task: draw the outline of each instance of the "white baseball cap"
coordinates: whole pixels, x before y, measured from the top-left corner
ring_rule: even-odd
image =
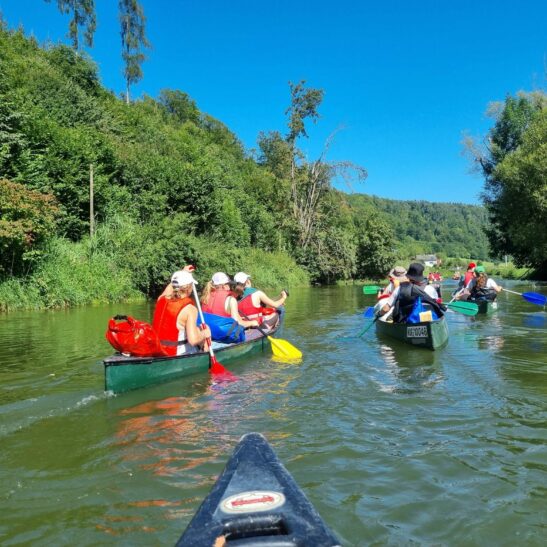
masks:
[[[245,284],[247,280],[251,278],[251,276],[250,275],[243,272],[239,272],[234,276],[234,280],[236,283]]]
[[[196,280],[193,277],[191,273],[187,271],[181,270],[182,271],[177,271],[172,275],[171,279],[171,283],[173,288],[177,288],[188,285],[192,283],[196,285],[198,284]]]
[[[212,276],[212,280],[211,280],[213,285],[219,285],[228,284],[230,281],[229,277],[223,272],[217,272]]]

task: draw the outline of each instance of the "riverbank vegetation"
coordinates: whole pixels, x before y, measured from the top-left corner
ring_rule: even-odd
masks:
[[[298,145],[307,137],[306,126],[317,121],[324,93],[301,82],[289,85],[286,134],[266,130],[258,136],[258,151],[250,153],[224,124],[200,110],[194,100],[182,91],[163,89],[157,98],[147,97],[129,103],[101,86],[96,65],[84,54],[64,45],[40,45],[21,30],[11,31],[2,23],[0,35],[0,309],[52,307],[152,296],[162,289],[173,270],[188,262],[197,265],[198,279],[203,282],[215,271],[250,271],[257,285],[274,288],[303,286],[311,282],[328,283],[350,279],[377,278],[385,274],[396,258],[441,250],[467,258],[487,258],[483,237],[484,209],[473,206],[396,201],[349,194],[333,187],[333,181],[349,177],[363,181],[367,172],[362,166],[327,160],[329,141],[318,159],[308,160]],[[89,200],[92,180],[94,200]]]
[[[485,178],[483,200],[489,216],[488,238],[493,255],[512,255],[517,266],[535,269],[534,278],[547,279],[547,96],[542,90],[531,93],[520,93],[516,97],[508,96],[503,103],[492,103],[489,112],[495,122],[482,146],[469,137],[466,141],[466,145],[476,166]]]

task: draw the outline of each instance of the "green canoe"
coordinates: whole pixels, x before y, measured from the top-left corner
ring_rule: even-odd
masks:
[[[396,339],[417,347],[423,347],[433,350],[438,349],[447,344],[449,335],[447,325],[443,316],[441,319],[435,321],[416,323],[401,323],[385,322],[380,320],[376,321],[376,329],[378,334],[385,335]]]
[[[103,360],[105,375],[105,391],[116,393],[124,392],[198,373],[206,373],[209,368],[210,359],[208,351],[178,356],[166,357],[131,357],[118,353]],[[270,348],[270,344],[265,336],[256,329],[247,329],[246,334],[246,340],[240,343],[225,345],[215,349],[215,355],[220,363],[224,365],[237,358]],[[273,335],[279,327],[279,323],[277,327],[268,332],[268,336]]]
[[[496,301],[492,302],[488,301],[475,301],[479,308],[478,310],[478,314],[489,314],[493,313],[498,310],[498,305]]]

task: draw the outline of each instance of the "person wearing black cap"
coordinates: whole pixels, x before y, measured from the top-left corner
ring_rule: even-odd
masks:
[[[394,303],[393,321],[397,323],[406,322],[413,310],[417,298],[420,297],[423,304],[428,305],[433,312],[439,317],[443,317],[446,307],[437,303],[435,299],[431,297],[418,286],[424,282],[424,265],[420,263],[411,263],[406,274],[407,281],[401,283],[397,297]]]

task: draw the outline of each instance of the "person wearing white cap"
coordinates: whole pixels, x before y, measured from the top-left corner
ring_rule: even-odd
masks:
[[[240,313],[250,318],[260,319],[269,326],[277,322],[278,316],[275,310],[283,305],[288,295],[288,293],[283,289],[280,296],[276,301],[269,298],[264,292],[252,287],[251,276],[244,272],[239,272],[233,277],[236,284],[235,293],[241,297],[238,303],[238,308]]]
[[[392,307],[396,297],[397,297],[400,283],[407,281],[406,275],[407,269],[401,266],[396,266],[390,270],[388,275],[389,283],[387,287],[378,295],[378,301],[374,307],[375,315],[384,316]]]
[[[167,355],[181,355],[187,353],[194,353],[202,348],[207,350],[206,339],[212,337],[209,328],[199,329],[197,325],[198,312],[192,297],[193,285],[198,284],[187,267],[184,269],[176,272],[172,275],[170,283],[164,292],[157,300],[152,326],[158,335],[162,349]]]
[[[246,320],[241,317],[238,311],[237,301],[233,293],[230,289],[230,278],[223,272],[216,272],[212,277],[210,282],[207,283],[202,294],[201,300],[203,312],[222,317],[230,317],[240,325],[246,328],[251,327],[255,327],[259,325],[258,320]]]

